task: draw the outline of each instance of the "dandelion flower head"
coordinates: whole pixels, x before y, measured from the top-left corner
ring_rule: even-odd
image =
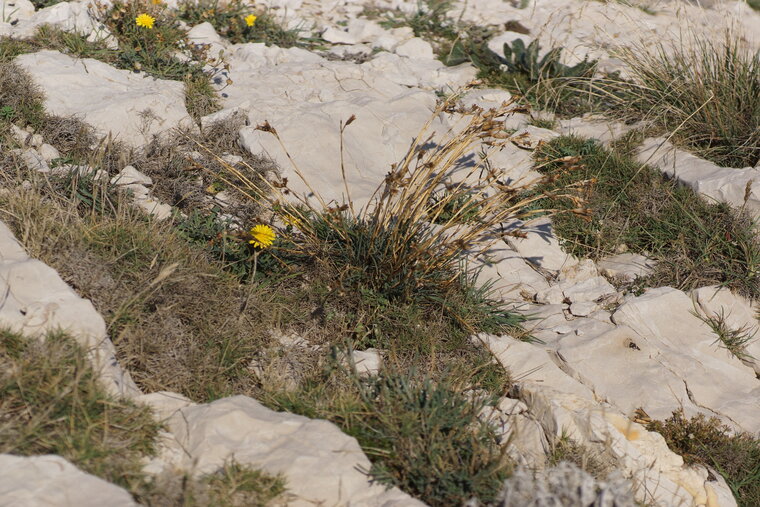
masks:
[[[274,231],[269,225],[255,225],[250,231],[251,238],[248,242],[257,248],[266,248],[272,245],[276,236]]]
[[[254,24],[257,18],[258,17],[252,14],[250,14],[244,18],[245,22],[248,27],[252,27]]]
[[[144,13],[137,16],[135,20],[137,26],[147,28],[152,29],[156,18]]]

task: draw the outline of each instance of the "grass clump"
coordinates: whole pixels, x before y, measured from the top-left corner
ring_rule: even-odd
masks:
[[[555,228],[566,249],[574,255],[596,259],[626,250],[647,255],[658,261],[656,270],[644,283],[650,286],[669,286],[688,289],[714,284],[728,287],[752,298],[760,297],[760,250],[752,220],[724,203],[708,202],[689,189],[664,178],[661,173],[615,151],[607,150],[595,141],[569,136],[564,136],[551,140],[536,151],[538,170],[554,178],[538,187],[540,191],[550,193],[585,180],[593,182],[583,195],[591,212],[589,219],[570,213],[561,213],[554,218]],[[544,207],[566,211],[571,204],[564,200],[549,197],[539,202]]]
[[[671,417],[663,421],[654,421],[648,424],[647,429],[662,434],[670,449],[682,456],[686,464],[697,464],[709,466],[723,476],[740,506],[749,507],[760,504],[760,440],[746,433],[735,433],[716,418],[707,419],[702,413],[690,419],[686,418],[682,411],[673,413]]]
[[[744,47],[738,34],[728,32],[723,41],[716,42],[709,39],[693,37],[679,45],[667,46],[659,43],[654,49],[634,48],[622,51],[620,55],[631,71],[633,82],[612,81],[604,84],[617,99],[617,107],[634,119],[644,119],[675,133],[674,139],[719,165],[731,167],[753,167],[760,162],[760,54]]]
[[[699,318],[708,325],[717,336],[722,346],[737,358],[743,361],[750,361],[754,359],[746,350],[746,346],[755,338],[756,331],[750,331],[751,326],[747,325],[737,329],[732,328],[727,322],[722,308],[720,313],[710,316],[702,316],[698,314]]]
[[[311,378],[300,391],[265,398],[270,406],[309,416],[330,419],[349,435],[356,437],[373,464],[370,474],[380,482],[398,487],[432,506],[460,505],[474,497],[487,501],[495,498],[510,470],[511,465],[492,427],[477,418],[486,401],[482,398],[469,399],[458,389],[444,381],[435,381],[413,373],[392,373],[361,379],[342,369],[327,369]]]
[[[113,398],[104,391],[86,356],[86,352],[69,337],[60,333],[49,334],[44,340],[26,338],[3,329],[0,333],[0,363],[3,367],[0,376],[0,452],[24,455],[56,454],[62,456],[83,470],[132,490],[142,481],[141,458],[154,454],[154,441],[160,427],[153,419],[149,408],[138,407],[127,401]]]

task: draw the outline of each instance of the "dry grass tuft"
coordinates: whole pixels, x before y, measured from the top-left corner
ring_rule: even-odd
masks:
[[[675,140],[693,149],[702,156],[722,166],[735,167],[754,167],[760,160],[760,53],[754,53],[743,45],[741,35],[728,30],[724,40],[717,42],[692,35],[678,44],[666,45],[661,43],[650,49],[639,47],[628,48],[620,51],[620,56],[632,73],[633,81],[605,80],[601,85],[606,94],[617,102],[616,109],[632,119],[649,121],[673,133]]]

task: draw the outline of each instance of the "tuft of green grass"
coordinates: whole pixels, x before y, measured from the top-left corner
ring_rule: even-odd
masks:
[[[154,453],[154,442],[161,426],[153,420],[149,408],[135,406],[131,402],[113,398],[105,392],[88,361],[86,353],[72,338],[60,333],[51,333],[42,340],[26,338],[2,329],[0,335],[0,422],[0,452],[24,455],[54,454],[61,455],[83,470],[133,490],[143,481],[141,459]]]
[[[647,429],[662,434],[671,450],[681,455],[686,464],[699,464],[711,467],[723,476],[735,497],[740,507],[752,507],[760,504],[760,439],[747,433],[735,433],[716,418],[707,419],[702,413],[688,420],[681,411],[673,413],[671,417],[663,421],[654,421],[648,424]]]
[[[631,70],[632,81],[609,79],[602,85],[616,105],[616,109],[632,119],[651,121],[667,131],[674,132],[674,140],[692,149],[697,153],[721,166],[736,167],[754,167],[760,160],[760,52],[754,52],[744,46],[738,33],[727,32],[724,40],[718,42],[693,36],[677,45],[658,44],[653,49],[633,48],[621,51],[620,56]]]
[[[382,483],[396,486],[432,506],[460,505],[475,497],[487,502],[495,498],[511,469],[511,464],[492,427],[478,419],[478,414],[487,401],[481,397],[468,398],[452,385],[444,381],[435,382],[417,374],[387,372],[379,376],[361,379],[349,372],[329,368],[313,376],[299,391],[264,396],[266,403],[275,408],[314,417],[325,418],[337,424],[346,433],[356,438],[372,462],[371,476]]]
[[[717,336],[722,345],[737,358],[741,360],[750,360],[754,359],[746,350],[746,346],[754,339],[756,332],[750,332],[750,326],[746,325],[738,329],[731,328],[726,321],[723,308],[719,314],[712,316],[704,316],[697,314],[700,319],[708,325]]]
[[[650,256],[658,262],[655,272],[644,282],[649,286],[670,286],[687,289],[714,284],[728,287],[752,298],[760,297],[760,247],[756,238],[755,226],[749,217],[723,203],[709,202],[688,188],[666,179],[661,173],[615,151],[607,150],[593,140],[586,140],[571,136],[562,136],[547,143],[536,151],[537,169],[552,178],[535,190],[550,195],[538,202],[541,207],[561,210],[554,218],[555,229],[568,252],[580,257],[602,258],[625,249]],[[570,201],[551,197],[551,193],[584,184],[581,193],[589,210],[589,217],[566,212],[576,206]]]
[[[269,475],[259,470],[241,465],[234,461],[226,463],[224,467],[215,473],[205,477],[201,481],[207,485],[206,501],[198,505],[211,505],[223,507],[263,507],[270,505],[273,500],[285,492],[285,481],[282,477]]]

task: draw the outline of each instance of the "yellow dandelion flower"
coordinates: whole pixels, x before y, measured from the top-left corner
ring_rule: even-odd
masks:
[[[152,29],[156,18],[144,13],[137,16],[135,20],[137,26],[147,28]]]
[[[163,0],[151,0],[151,3],[154,5],[161,5],[163,2]]]
[[[244,18],[245,22],[248,27],[252,27],[254,24],[257,18],[258,17],[252,14],[250,14]]]
[[[272,245],[276,236],[274,231],[269,225],[255,225],[250,231],[251,238],[248,242],[257,248],[266,248]]]

